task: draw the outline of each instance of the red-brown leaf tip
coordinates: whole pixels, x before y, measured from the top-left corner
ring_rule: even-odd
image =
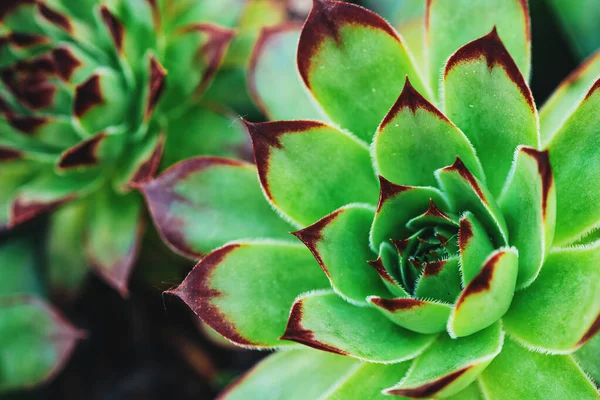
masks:
[[[542,185],[542,210],[543,218],[546,218],[549,196],[553,183],[553,174],[548,150],[541,151],[534,148],[523,146],[521,150],[536,161],[538,167],[538,171]]]
[[[432,397],[456,380],[470,369],[472,366],[468,366],[436,380],[414,388],[391,389],[386,391],[387,394],[419,399]]]
[[[380,194],[377,208],[377,212],[379,212],[386,201],[393,197],[402,192],[407,191],[413,189],[410,186],[398,185],[391,182],[379,174],[380,190]]]
[[[457,155],[455,162],[450,166],[442,168],[446,171],[454,171],[458,172],[461,177],[466,180],[469,184],[475,191],[482,201],[486,201],[485,197],[482,190],[473,174],[470,171],[464,164],[461,159]]]
[[[93,137],[77,144],[64,152],[61,156],[57,164],[58,168],[64,170],[80,167],[87,167],[96,165],[98,163],[97,150],[100,144],[107,136],[105,133],[100,133]]]
[[[73,106],[74,115],[79,118],[85,115],[89,110],[98,105],[103,103],[104,101],[100,84],[100,77],[98,74],[94,74],[86,81],[77,87],[76,90]]]
[[[416,299],[408,298],[386,299],[378,297],[373,297],[369,299],[371,303],[379,307],[388,311],[392,312],[400,310],[409,310],[417,308],[422,306],[426,304],[426,302],[422,300]]]

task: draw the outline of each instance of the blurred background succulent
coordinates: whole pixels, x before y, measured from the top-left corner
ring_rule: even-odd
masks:
[[[201,157],[187,160],[141,186],[156,225],[169,244],[183,254],[204,256],[179,287],[167,292],[179,298],[209,326],[235,344],[248,348],[280,349],[230,387],[222,399],[386,398],[387,394],[407,398],[499,399],[526,398],[563,399],[597,399],[598,333],[600,325],[599,239],[600,207],[595,200],[599,193],[600,60],[593,56],[566,79],[539,112],[527,82],[531,71],[531,24],[526,1],[427,1],[424,28],[426,47],[421,58],[384,19],[360,7],[331,0],[316,0],[304,28],[285,26],[264,31],[255,49],[250,66],[251,95],[274,122],[246,124],[253,144],[256,166],[229,158]]]

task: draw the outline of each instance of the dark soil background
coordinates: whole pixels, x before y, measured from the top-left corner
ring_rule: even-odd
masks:
[[[80,296],[74,299],[55,295],[54,302],[74,324],[88,332],[88,338],[80,343],[66,368],[55,380],[41,388],[4,397],[8,399],[30,400],[45,399],[77,400],[81,399],[100,400],[168,399],[187,400],[213,399],[226,384],[267,354],[231,349],[220,346],[211,341],[199,330],[197,320],[185,306],[173,298],[163,298],[162,292],[180,282],[192,265],[174,256],[169,256],[150,234],[143,252],[144,256],[136,267],[130,286],[130,296],[125,300],[92,274]],[[531,1],[533,37],[533,72],[532,89],[539,108],[557,85],[579,63],[571,54],[552,17],[540,1]],[[43,243],[44,220],[34,222],[21,230],[22,234],[37,235]]]

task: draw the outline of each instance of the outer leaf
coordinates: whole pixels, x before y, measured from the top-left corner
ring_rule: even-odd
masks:
[[[463,337],[479,331],[494,323],[508,311],[512,301],[518,272],[518,254],[515,248],[497,250],[488,257],[480,271],[465,288],[458,299],[448,324],[448,331],[452,337]]]
[[[37,298],[24,296],[22,297],[5,297],[0,299],[0,353],[2,372],[0,380],[0,392],[30,387],[51,379],[63,368],[74,348],[76,343],[83,335],[47,304]]]
[[[496,243],[508,243],[507,227],[500,208],[489,191],[465,166],[458,157],[453,165],[444,168],[436,171],[436,177],[449,201],[454,212],[458,213],[466,211],[470,211],[486,226],[490,236],[494,239]]]
[[[598,358],[598,354],[600,354],[600,335],[596,335],[586,343],[572,355],[577,362],[588,375],[593,378],[595,382],[600,382],[600,364]]]
[[[493,195],[497,196],[503,187],[510,169],[512,157],[517,146],[522,144],[538,148],[539,142],[537,113],[530,89],[494,28],[489,34],[462,47],[449,59],[444,71],[444,93],[446,114],[468,137],[477,152],[487,179],[487,185]],[[511,3],[515,0],[509,0],[504,3]]]
[[[559,249],[550,253],[538,277],[530,287],[516,294],[510,310],[504,318],[506,330],[527,346],[547,352],[560,353],[569,353],[593,337],[600,329],[600,271],[598,267],[600,260],[600,243],[593,246]]]
[[[526,1],[517,0],[427,0],[426,21],[427,42],[429,46],[430,78],[432,87],[437,90],[443,68],[449,57],[458,49],[469,42],[483,36],[496,26],[500,35],[508,50],[516,62],[523,76],[528,77],[530,72],[531,52],[531,34],[529,13]]]
[[[600,41],[599,37],[600,33],[597,22],[600,18],[600,6],[595,0],[588,0],[580,1],[576,4],[565,0],[549,0],[548,4],[553,7],[558,20],[562,22],[563,28],[571,41],[572,44],[582,59],[600,48]]]
[[[462,281],[463,285],[467,285],[480,271],[486,259],[494,249],[493,245],[490,240],[487,232],[485,228],[471,212],[465,212],[461,218],[459,228],[458,241],[460,256],[460,262]]]
[[[546,255],[550,248],[553,240],[556,216],[556,193],[550,160],[547,151],[542,152],[528,147],[521,147],[517,150],[514,165],[501,198],[500,203],[507,225],[511,244],[519,250],[519,267],[517,283],[517,288],[526,287],[535,279],[541,268]]]
[[[357,307],[346,302],[340,297],[331,291],[323,291],[304,295],[296,300],[291,311],[287,327],[282,339],[292,340],[317,349],[354,357],[371,362],[386,363],[396,363],[413,358],[424,350],[433,341],[433,336],[423,335],[403,329],[386,318],[377,311],[369,307]]]
[[[585,61],[562,82],[540,110],[540,128],[541,140],[543,145],[547,144],[553,136],[561,127],[573,111],[573,107],[581,101],[600,75],[600,50]]]
[[[504,344],[502,351],[482,374],[480,380],[487,399],[496,400],[512,398],[519,399],[530,399],[537,398],[546,400],[556,400],[571,399],[592,400],[598,398],[598,394],[593,385],[575,363],[571,357],[560,355],[546,355],[529,351],[507,338]]]
[[[179,297],[208,325],[234,343],[244,346],[261,347],[271,347],[287,344],[279,339],[285,330],[288,315],[295,298],[301,293],[311,290],[329,288],[329,283],[311,254],[303,245],[272,242],[230,244],[216,250],[204,258],[194,268],[179,287],[169,292]]]
[[[403,91],[379,127],[374,140],[374,156],[378,171],[387,179],[404,185],[425,186],[434,186],[436,182],[433,173],[436,170],[452,163],[458,155],[480,180],[485,180],[481,166],[473,148],[464,134],[433,105],[426,100],[412,86],[407,78]]]
[[[36,262],[35,262],[33,241],[22,238],[12,238],[0,244],[0,275],[2,278],[0,281],[0,296],[19,294],[43,294],[43,285],[36,267]]]
[[[484,330],[464,338],[452,339],[445,335],[438,338],[434,344],[417,357],[407,375],[398,385],[387,390],[388,394],[405,396],[413,398],[446,397],[454,394],[462,390],[472,383],[482,370],[486,368],[496,355],[500,354],[504,336],[499,322]]]
[[[309,225],[342,206],[355,202],[375,204],[377,193],[377,183],[371,165],[368,149],[354,139],[337,129],[319,122],[309,121],[280,121],[260,124],[246,123],[253,142],[255,158],[262,187],[268,199],[287,216],[301,225]]]
[[[576,240],[593,230],[600,222],[600,203],[596,201],[600,185],[590,184],[597,181],[597,173],[600,166],[600,152],[596,151],[600,144],[600,136],[597,129],[600,124],[600,115],[597,111],[600,106],[600,78],[588,92],[585,98],[576,110],[568,119],[547,146],[550,153],[550,157],[556,182],[557,198],[557,217],[554,243],[558,245],[565,244]]]
[[[452,310],[450,305],[438,302],[408,298],[387,299],[379,297],[371,296],[367,300],[392,321],[401,326],[412,331],[427,334],[440,333],[446,329],[447,321]]]
[[[311,251],[329,279],[334,290],[349,301],[364,305],[366,297],[370,295],[384,296],[389,294],[384,284],[375,270],[367,264],[367,260],[373,259],[374,255],[369,246],[368,239],[369,231],[374,212],[371,207],[360,205],[350,205],[337,210],[310,226],[294,233]]]
[[[248,82],[250,93],[255,103],[270,120],[308,119],[315,120],[326,120],[322,112],[306,90],[297,70],[296,59],[296,52],[300,36],[301,26],[294,24],[286,24],[263,29],[256,43],[251,57],[248,76]]]
[[[452,396],[446,398],[449,400],[488,400],[485,396],[478,383],[478,380],[477,380],[471,384],[461,391]]]
[[[219,400],[246,400],[250,399],[273,400],[285,399],[295,400],[318,399],[340,380],[349,374],[353,374],[356,369],[362,370],[361,363],[353,359],[310,349],[296,349],[272,354],[232,384],[219,396]],[[310,386],[304,383],[310,381]]]
[[[406,223],[414,217],[421,214],[427,210],[432,199],[443,211],[448,209],[447,203],[443,195],[438,189],[431,187],[416,187],[397,185],[380,176],[380,195],[376,213],[370,236],[371,248],[378,248],[381,243],[386,242],[390,239],[404,239],[410,234],[410,230],[406,228]]]
[[[292,227],[279,218],[268,205],[260,190],[255,169],[252,165],[238,161],[220,158],[198,157],[177,164],[152,181],[141,186],[156,227],[166,243],[175,251],[191,258],[198,258],[229,241],[241,238],[258,237],[292,239],[289,235]]]
[[[342,127],[349,130],[369,144],[379,123],[396,99],[404,83],[404,78],[408,75],[415,86],[421,93],[426,93],[425,88],[415,68],[413,60],[397,33],[380,17],[362,8],[348,3],[329,0],[319,0],[315,2],[303,29],[298,49],[298,65],[300,73],[306,85],[330,118]]]
[[[6,161],[2,160],[2,155],[0,156],[0,230],[2,231],[9,227],[10,219],[11,206],[20,187],[24,185],[26,181],[30,179],[32,175],[36,172],[31,162],[25,160],[14,158]]]

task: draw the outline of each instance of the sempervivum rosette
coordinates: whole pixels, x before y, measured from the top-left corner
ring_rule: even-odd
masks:
[[[250,348],[293,348],[271,356],[222,395],[228,399],[384,398],[389,395],[411,398],[500,399],[597,399],[598,391],[586,372],[598,377],[597,347],[600,316],[600,243],[597,236],[600,219],[600,206],[594,199],[598,196],[600,89],[597,59],[592,59],[565,82],[539,115],[526,80],[530,66],[529,17],[526,1],[428,1],[427,6],[427,72],[419,70],[400,35],[377,15],[355,5],[327,0],[317,0],[300,34],[293,26],[267,30],[256,47],[251,70],[255,97],[271,117],[288,120],[248,124],[257,167],[224,158],[196,158],[179,164],[142,187],[157,226],[166,240],[180,252],[205,256],[173,293],[181,299],[205,322],[233,343]],[[290,48],[297,49],[298,78],[290,67]],[[288,83],[284,91],[274,84],[279,80]],[[298,343],[321,351],[297,349]],[[301,242],[289,239],[290,230]]]
[[[161,164],[166,166],[186,157],[201,155],[242,156],[248,145],[242,123],[218,102],[219,91],[214,89],[211,99],[205,95],[226,54],[230,60],[227,71],[246,64],[238,58],[249,52],[261,24],[281,22],[286,12],[285,4],[263,0],[192,1],[134,0],[120,1],[90,0],[5,0],[0,7],[0,167],[0,228],[10,228],[59,205],[68,204],[52,217],[49,246],[50,277],[66,289],[77,286],[85,266],[91,264],[109,283],[123,291],[138,248],[142,228],[143,200],[132,188],[149,179]],[[228,85],[227,90],[238,93],[246,92],[244,82]],[[231,42],[235,49],[228,53]],[[241,26],[237,36],[235,26]]]

